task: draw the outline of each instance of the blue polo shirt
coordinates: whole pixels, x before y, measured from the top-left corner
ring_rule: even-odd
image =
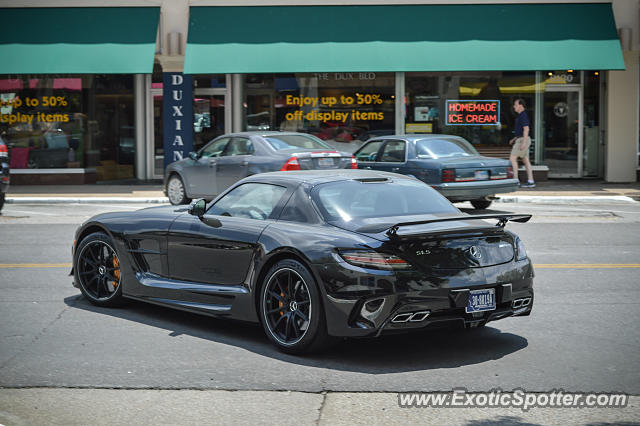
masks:
[[[525,126],[529,126],[530,130],[531,130],[529,118],[525,111],[522,111],[517,117],[515,121],[514,130],[515,136],[518,137],[522,137],[523,135],[523,129]],[[531,131],[530,132],[529,135],[531,135]]]

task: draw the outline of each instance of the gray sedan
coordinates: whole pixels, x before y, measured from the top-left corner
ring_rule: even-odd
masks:
[[[237,181],[245,177],[262,172],[296,170],[357,168],[357,164],[352,154],[338,151],[318,138],[304,133],[256,131],[223,135],[211,141],[197,152],[190,153],[188,158],[171,164],[165,169],[164,182],[165,192],[171,203],[175,205],[187,203],[193,198],[203,198],[212,199]]]

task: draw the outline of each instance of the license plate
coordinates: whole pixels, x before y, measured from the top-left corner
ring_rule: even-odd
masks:
[[[475,180],[487,180],[489,179],[489,175],[488,171],[484,170],[477,170],[479,171],[475,171]]]
[[[334,161],[333,158],[321,158],[317,160],[318,162],[318,166],[323,167],[330,167],[334,165]]]
[[[467,313],[484,311],[495,310],[495,289],[484,289],[482,290],[474,290],[470,291],[468,303],[466,310]]]

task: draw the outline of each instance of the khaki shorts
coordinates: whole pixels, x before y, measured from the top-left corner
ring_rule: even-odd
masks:
[[[518,137],[515,141],[512,148],[511,152],[511,156],[515,156],[517,158],[522,158],[529,155],[529,148],[531,144],[531,138],[527,136],[527,141],[524,149],[521,149],[521,145],[523,140],[523,137]]]

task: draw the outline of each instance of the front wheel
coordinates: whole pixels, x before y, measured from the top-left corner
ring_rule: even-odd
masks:
[[[270,269],[261,288],[259,305],[262,324],[269,339],[283,352],[294,354],[317,351],[326,347],[329,341],[326,329],[325,316],[320,292],[309,270],[301,263],[292,259],[286,259],[278,262]]]
[[[77,249],[74,265],[74,273],[76,282],[79,286],[82,293],[92,304],[100,306],[117,306],[123,303],[121,280],[122,276],[119,258],[115,250],[113,240],[103,232],[96,232],[85,237],[80,243]]]
[[[484,199],[478,199],[476,200],[472,200],[470,201],[472,205],[475,209],[487,209],[492,203],[492,201]]]
[[[172,205],[178,205],[190,203],[190,199],[187,198],[185,189],[184,184],[182,180],[179,176],[174,174],[168,179],[166,190],[168,199]]]

